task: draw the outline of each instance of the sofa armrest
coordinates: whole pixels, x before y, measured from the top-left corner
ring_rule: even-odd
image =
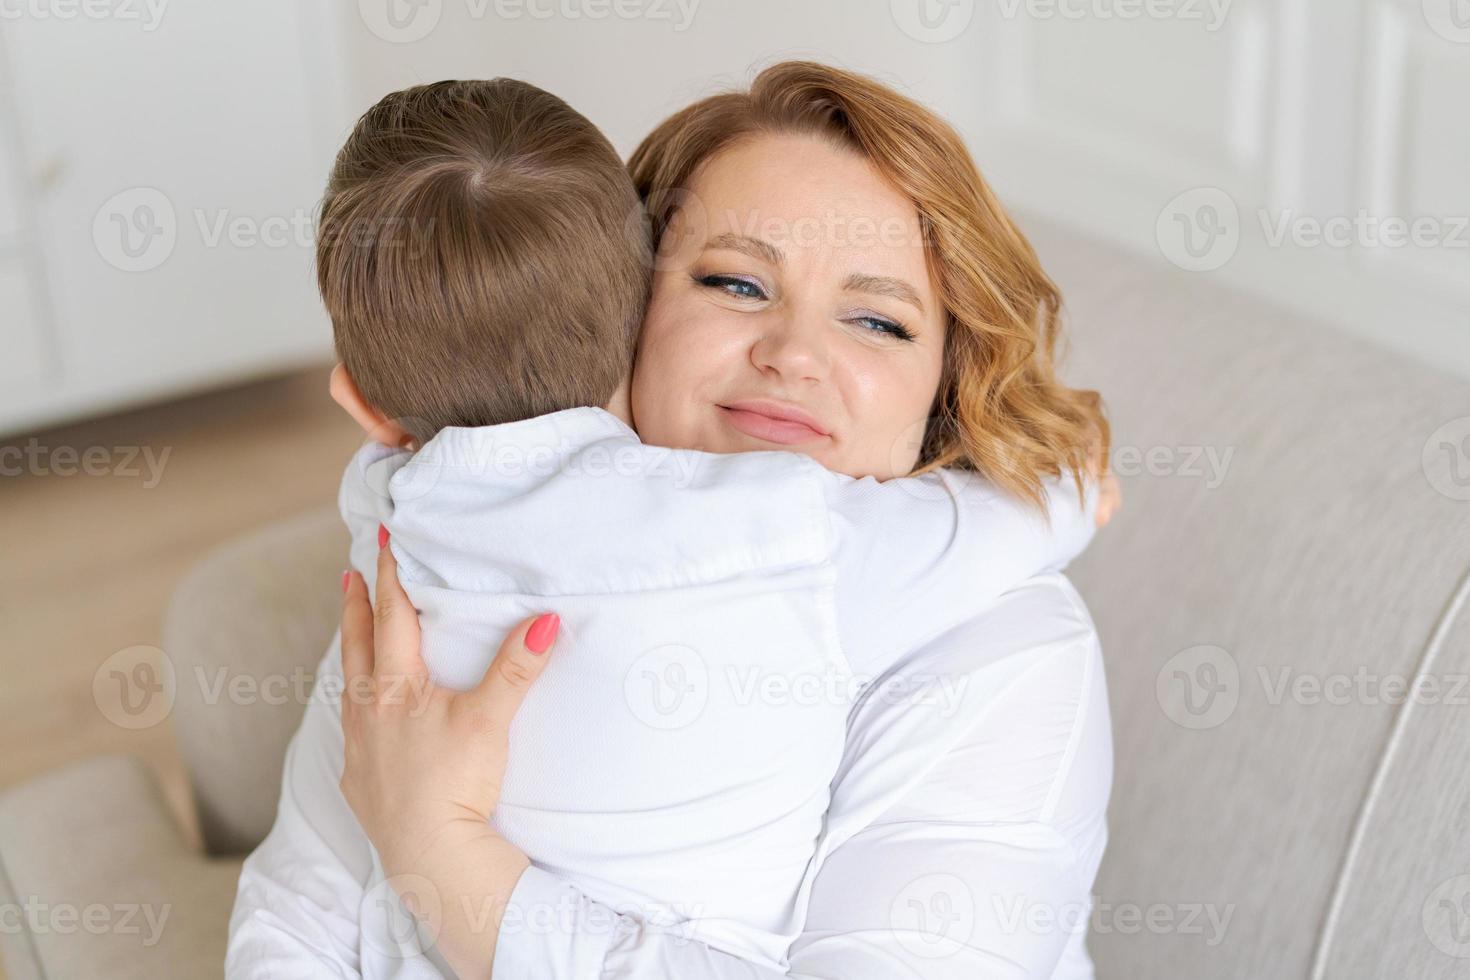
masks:
[[[210,855],[245,854],[259,844],[275,821],[286,749],[306,708],[316,669],[337,628],[341,612],[340,576],[347,564],[348,534],[334,506],[261,528],[226,543],[197,564],[175,590],[164,627],[164,647],[180,679],[170,720],[188,772],[205,849]],[[210,693],[239,680],[251,681],[250,696],[238,698]]]
[[[82,761],[0,794],[0,951],[11,980],[105,976],[114,980],[188,980],[221,975],[228,927],[241,860],[209,860],[188,846],[149,770],[134,757],[108,756]]]

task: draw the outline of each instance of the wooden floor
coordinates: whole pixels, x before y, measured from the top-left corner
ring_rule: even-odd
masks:
[[[327,398],[327,368],[322,369],[0,443],[0,533],[5,560],[0,566],[0,771],[0,790],[72,761],[103,752],[138,754],[156,771],[183,825],[193,834],[182,767],[168,724],[134,733],[110,724],[93,701],[93,672],[114,652],[136,645],[161,645],[161,621],[170,591],[196,559],[238,533],[333,501],[345,462],[360,443],[360,432]],[[104,447],[118,469],[133,447],[151,447],[156,472],[150,472],[141,453],[134,461],[138,475],[62,475],[76,463],[19,464],[30,472],[9,476],[20,462],[12,448],[55,447]]]

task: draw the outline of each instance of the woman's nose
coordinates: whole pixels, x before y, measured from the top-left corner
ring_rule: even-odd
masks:
[[[786,381],[818,381],[824,379],[830,367],[827,330],[809,314],[776,316],[770,318],[752,344],[751,359],[755,367],[763,372],[777,373]]]

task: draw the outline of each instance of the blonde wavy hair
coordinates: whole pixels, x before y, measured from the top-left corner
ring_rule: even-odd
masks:
[[[1109,451],[1110,431],[1098,392],[1067,388],[1057,380],[1054,361],[1060,336],[1061,293],[1042,269],[1033,248],[1011,220],[979,172],[960,136],[932,111],[871,78],[818,63],[788,60],[761,71],[748,89],[703,98],[666,119],[639,145],[627,165],[651,219],[655,241],[659,241],[700,166],[738,141],[768,134],[813,134],[859,152],[917,207],[930,267],[948,316],[942,376],[914,474],[945,467],[972,469],[1019,498],[1043,505],[1042,478],[1073,470],[1081,494],[1083,473],[1101,471]]]

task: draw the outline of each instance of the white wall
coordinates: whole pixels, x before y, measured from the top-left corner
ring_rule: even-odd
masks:
[[[1105,238],[1245,288],[1465,376],[1470,374],[1470,4],[1465,0],[1234,0],[1219,27],[1180,19],[1134,22],[1022,18],[981,28],[985,92],[972,132],[980,132],[984,165],[1013,201]]]

